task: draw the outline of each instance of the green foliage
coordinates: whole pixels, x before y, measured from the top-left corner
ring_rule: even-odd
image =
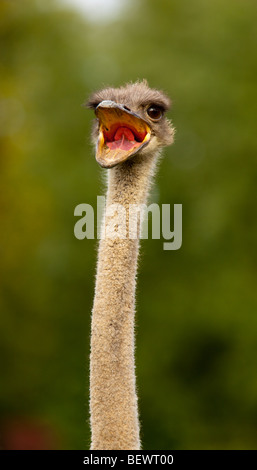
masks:
[[[256,82],[257,6],[254,0],[166,1],[143,0],[130,3],[124,15],[110,23],[91,23],[72,11],[56,8],[54,2],[25,1],[19,2],[3,1],[0,5],[1,62],[0,67],[1,228],[0,239],[1,375],[0,404],[2,428],[12,419],[30,418],[47,426],[55,433],[52,448],[88,448],[89,438],[88,415],[88,365],[90,316],[93,294],[96,253],[96,240],[77,241],[73,234],[75,205],[85,202],[96,206],[96,197],[104,192],[101,173],[95,162],[89,140],[92,115],[81,106],[90,92],[106,84],[117,85],[139,78],[147,78],[150,85],[165,89],[173,101],[171,116],[177,130],[175,144],[164,153],[152,199],[159,203],[183,203],[183,246],[178,252],[162,251],[162,240],[143,240],[137,300],[137,373],[144,449],[256,449],[257,401],[256,351],[257,347],[256,239],[257,231],[256,204]]]

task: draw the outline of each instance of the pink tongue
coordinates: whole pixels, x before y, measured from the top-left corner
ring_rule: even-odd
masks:
[[[115,141],[121,140],[124,135],[124,140],[134,141],[134,136],[131,130],[125,127],[120,127],[116,132],[114,138]]]
[[[121,127],[119,128],[118,128],[114,136],[114,141],[110,142],[107,142],[107,145],[110,149],[115,150],[113,149],[129,150],[133,148],[135,144],[135,138],[133,132],[129,129],[125,127]]]

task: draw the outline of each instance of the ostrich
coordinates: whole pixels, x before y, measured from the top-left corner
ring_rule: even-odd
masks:
[[[95,292],[92,315],[90,369],[90,404],[91,450],[140,450],[140,435],[134,361],[134,337],[135,293],[140,224],[137,224],[137,237],[102,237],[99,246]],[[92,139],[96,147],[96,161],[104,168],[108,169],[108,182],[105,213],[102,229],[116,221],[116,230],[119,230],[119,218],[117,224],[117,213],[107,212],[111,205],[120,203],[126,210],[126,225],[128,229],[128,213],[130,204],[146,204],[150,186],[160,154],[161,148],[172,143],[174,130],[164,113],[170,108],[170,100],[165,94],[155,89],[149,88],[147,82],[143,80],[117,88],[106,88],[93,94],[87,102],[87,106],[95,111],[96,119],[93,124]]]

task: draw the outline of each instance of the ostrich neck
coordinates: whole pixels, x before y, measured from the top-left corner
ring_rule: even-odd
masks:
[[[99,247],[95,294],[92,318],[90,371],[90,404],[92,440],[91,445],[91,450],[135,450],[140,448],[138,410],[135,377],[134,346],[134,328],[136,276],[139,241],[138,234],[136,239],[102,238]],[[152,155],[144,158],[138,155],[135,159],[108,170],[108,185],[106,205],[106,214],[110,205],[118,203],[125,208],[128,222],[128,209],[130,204],[146,204],[150,184],[156,164],[157,156]],[[111,216],[106,215],[104,225],[110,223]]]

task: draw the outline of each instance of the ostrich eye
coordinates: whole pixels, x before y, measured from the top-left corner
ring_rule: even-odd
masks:
[[[157,120],[156,121],[160,120],[163,115],[163,111],[160,107],[151,105],[147,110],[147,113],[149,117],[153,120]]]

